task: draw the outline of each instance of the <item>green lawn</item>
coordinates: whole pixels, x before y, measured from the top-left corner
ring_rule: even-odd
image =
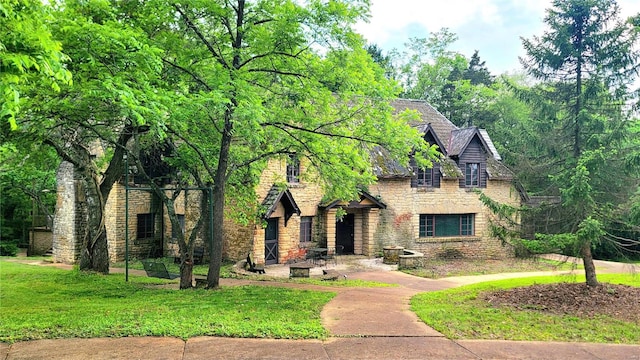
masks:
[[[167,268],[168,272],[178,274],[180,273],[180,264],[174,263],[174,258],[167,257],[163,258],[152,259],[155,262],[163,262]],[[236,277],[232,270],[234,262],[223,262],[220,271],[220,278],[232,278]],[[193,265],[193,275],[206,276],[208,272],[209,264]],[[129,261],[129,269],[144,270],[141,260],[133,259]],[[117,268],[125,268],[125,262],[119,262],[113,263],[110,266]]]
[[[436,292],[424,293],[414,296],[411,301],[411,307],[424,322],[451,339],[502,339],[513,340],[617,343],[640,344],[640,325],[602,316],[591,319],[565,315],[548,315],[532,311],[519,311],[514,309],[493,307],[483,301],[478,300],[478,293],[527,285],[565,281],[570,282],[575,281],[584,282],[584,277],[563,276],[561,277],[538,277],[489,282]],[[640,276],[602,274],[598,276],[599,281],[636,286],[640,287]]]
[[[259,286],[225,287],[218,291],[198,290],[179,291],[158,286],[168,282],[164,280],[133,276],[127,284],[122,274],[114,274],[106,276],[0,261],[0,341],[9,342],[33,339],[77,337],[164,336],[185,338],[204,335],[239,337],[298,338],[325,338],[328,334],[321,324],[320,313],[323,306],[334,297],[334,293]]]
[[[547,271],[557,271],[583,269],[582,263],[563,262],[539,258],[524,259],[518,258],[506,258],[508,259],[492,260],[454,259],[449,260],[435,259],[427,260],[423,268],[401,270],[404,272],[416,276],[436,279],[454,276],[461,276],[480,275],[500,273]]]

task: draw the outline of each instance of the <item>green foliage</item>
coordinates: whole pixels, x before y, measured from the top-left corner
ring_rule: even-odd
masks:
[[[166,285],[171,281],[133,277],[126,283],[122,274],[105,276],[68,271],[45,267],[25,265],[2,261],[2,315],[3,325],[0,331],[0,341],[11,342],[46,338],[152,336],[167,336],[185,339],[197,336],[210,336],[305,339],[323,339],[328,335],[321,323],[320,314],[322,307],[336,294],[327,292],[306,291],[268,286],[248,286],[226,287],[214,292],[203,290],[179,291],[153,285]]]
[[[19,251],[19,249],[16,243],[14,242],[9,241],[5,240],[1,240],[3,241],[0,241],[0,256],[12,256],[10,257],[16,256]]]
[[[64,66],[64,62],[69,59],[62,53],[61,44],[53,38],[47,24],[51,19],[50,8],[38,0],[1,0],[0,5],[0,58],[0,119],[7,120],[12,130],[17,129],[16,116],[20,108],[21,86],[42,79],[54,90],[60,91],[60,84],[71,84],[71,74]]]
[[[619,6],[612,0],[555,0],[544,21],[550,28],[541,36],[522,40],[528,55],[521,60],[528,74],[544,82],[525,90],[513,88],[521,99],[530,104],[535,122],[530,128],[538,132],[535,151],[529,152],[534,164],[544,164],[537,167],[539,174],[550,175],[547,180],[539,176],[535,179],[536,187],[547,195],[562,196],[562,213],[556,213],[554,232],[576,234],[575,240],[584,246],[581,253],[604,240],[609,240],[622,245],[634,233],[626,231],[633,225],[620,221],[627,218],[628,200],[637,187],[638,167],[627,160],[635,158],[634,122],[629,120],[632,115],[625,104],[633,95],[629,88],[633,82],[639,66],[640,53],[637,48],[638,34],[631,24],[619,18]]]
[[[428,325],[452,339],[469,339],[541,341],[590,342],[637,344],[640,339],[640,329],[636,324],[605,317],[588,318],[571,315],[558,315],[542,314],[531,311],[523,311],[494,307],[477,299],[482,292],[547,283],[585,281],[567,276],[555,276],[553,277],[538,277],[506,280],[477,284],[444,291],[425,293],[414,296],[411,300],[412,310]],[[612,283],[640,286],[640,278],[636,275],[600,275],[601,280]],[[593,330],[607,328],[606,332]]]
[[[530,240],[522,239],[521,242],[530,252],[534,254],[557,253],[561,253],[565,255],[570,255],[574,256],[579,254],[575,248],[577,240],[576,234],[565,233],[561,234],[536,234],[535,240]]]
[[[496,96],[493,78],[486,67],[485,62],[481,61],[477,50],[470,59],[448,48],[458,39],[456,35],[445,28],[431,34],[430,38],[412,38],[405,45],[405,50],[401,53],[396,50],[385,57],[380,53],[375,53],[375,49],[371,49],[376,60],[384,65],[386,61],[390,61],[395,69],[394,77],[403,87],[402,97],[426,100],[439,111],[458,126],[477,125],[487,127],[492,121],[490,113],[490,107]]]

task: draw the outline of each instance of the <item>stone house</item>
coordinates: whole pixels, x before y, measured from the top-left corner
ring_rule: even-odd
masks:
[[[512,172],[502,164],[500,156],[486,131],[475,127],[459,128],[424,101],[399,99],[391,103],[398,113],[407,109],[417,112],[419,119],[413,126],[420,130],[429,144],[437,144],[443,156],[432,168],[403,167],[388,160],[383,151],[373,154],[373,167],[379,181],[362,192],[359,199],[350,202],[324,200],[322,189],[313,179],[313,171],[305,158],[271,159],[262,174],[256,192],[263,211],[262,218],[243,226],[227,218],[225,225],[223,257],[238,260],[250,253],[257,263],[274,264],[304,257],[307,248],[319,246],[340,248],[344,254],[377,256],[384,246],[397,245],[424,253],[427,258],[458,256],[477,258],[491,258],[512,256],[512,249],[490,234],[491,211],[479,200],[478,189],[496,201],[517,206],[520,202],[520,194],[514,186]],[[161,203],[140,185],[131,182],[128,201],[130,254],[135,257],[163,256],[177,256],[177,246],[171,225]],[[73,238],[73,204],[75,200],[72,172],[62,166],[58,176],[58,194],[67,194],[58,202],[67,206],[67,212],[57,208],[56,222],[66,226],[54,226],[54,256],[57,261],[74,262],[79,251]],[[107,204],[106,228],[108,232],[110,257],[112,261],[123,261],[125,252],[125,188],[122,182],[115,185]],[[198,219],[200,191],[189,191],[176,201],[181,226],[188,231]],[[197,246],[208,247],[200,241]]]
[[[488,208],[480,201],[477,191],[481,191],[495,201],[516,206],[520,205],[520,194],[512,183],[513,173],[504,165],[486,130],[473,127],[460,129],[424,101],[400,99],[392,103],[396,111],[412,110],[418,113],[420,120],[414,124],[423,134],[429,143],[437,145],[444,157],[431,168],[421,169],[414,165],[407,169],[389,161],[382,151],[372,157],[378,182],[362,192],[359,200],[348,202],[337,201],[323,202],[323,194],[318,185],[304,180],[304,172],[309,171],[304,160],[272,161],[262,175],[257,194],[266,210],[263,226],[255,226],[247,251],[251,250],[256,261],[268,264],[284,262],[299,257],[306,247],[318,245],[341,248],[344,253],[372,256],[378,255],[384,246],[397,245],[424,253],[427,258],[443,257],[498,258],[513,255],[511,247],[491,235],[490,224],[493,216]],[[344,215],[336,219],[339,208]]]

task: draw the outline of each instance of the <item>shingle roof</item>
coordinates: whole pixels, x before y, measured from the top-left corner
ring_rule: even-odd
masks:
[[[463,174],[454,160],[449,156],[459,156],[466,148],[476,135],[488,152],[492,154],[487,163],[487,171],[490,179],[513,179],[513,172],[500,162],[501,158],[487,131],[476,127],[471,127],[460,129],[425,101],[421,100],[397,99],[390,102],[396,114],[410,109],[417,112],[419,119],[413,121],[409,124],[425,134],[429,131],[433,132],[439,141],[440,151],[447,155],[441,160],[440,170],[444,178],[462,178]],[[408,177],[413,176],[412,168],[403,166],[392,160],[387,151],[382,148],[377,148],[372,151],[371,155],[374,174],[379,178],[385,178]]]
[[[449,139],[453,130],[457,129],[457,126],[455,125],[424,100],[398,99],[391,101],[391,106],[395,109],[395,113],[399,113],[406,110],[412,110],[417,111],[420,116],[420,120],[418,122],[411,124],[423,132],[426,130],[426,126],[430,125],[438,137],[445,145],[449,143]]]
[[[285,224],[288,219],[295,213],[299,215],[301,212],[298,207],[292,195],[289,190],[280,186],[274,184],[270,189],[264,199],[262,205],[265,210],[264,218],[267,220],[276,209],[279,202],[282,201],[283,205],[285,209]]]
[[[486,171],[490,179],[499,180],[512,180],[514,177],[514,173],[501,162],[497,159],[493,158],[488,158],[486,165]]]
[[[387,150],[381,147],[375,147],[371,152],[371,160],[374,174],[379,178],[391,178],[412,176],[413,174],[411,169],[401,165],[396,161],[392,160]]]
[[[440,171],[444,179],[459,179],[464,177],[464,176],[461,170],[458,166],[455,161],[449,158],[443,158],[440,163]]]
[[[448,143],[448,156],[458,156],[463,153],[465,149],[470,142],[477,133],[477,128],[473,127],[468,128],[452,130],[450,139]]]
[[[501,161],[502,159],[497,150],[488,133],[485,129],[479,129],[479,131],[486,144],[493,155],[495,159]]]

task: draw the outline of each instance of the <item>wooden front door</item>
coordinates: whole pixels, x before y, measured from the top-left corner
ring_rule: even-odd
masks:
[[[342,219],[336,221],[336,246],[343,246],[343,254],[354,254],[354,214],[346,214]]]
[[[279,218],[267,219],[267,226],[265,230],[265,264],[274,264],[278,263],[278,226]]]

